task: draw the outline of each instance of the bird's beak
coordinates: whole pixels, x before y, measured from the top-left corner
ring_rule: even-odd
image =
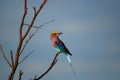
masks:
[[[60,35],[64,33],[60,32],[58,34]]]

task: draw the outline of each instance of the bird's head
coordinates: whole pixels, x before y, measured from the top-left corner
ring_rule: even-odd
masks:
[[[57,32],[52,32],[51,34],[51,38],[58,37],[60,35],[64,33],[60,32],[55,31]]]

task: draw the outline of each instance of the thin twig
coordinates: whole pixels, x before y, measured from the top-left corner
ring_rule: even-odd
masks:
[[[40,28],[49,23],[54,21],[55,20],[51,20],[49,21],[48,21],[39,26],[34,26],[34,28]]]
[[[51,21],[47,21],[39,26],[33,26],[31,27],[37,28],[41,28],[45,25],[49,23],[55,21],[53,20],[49,20]],[[24,25],[29,26],[31,25],[24,23]]]
[[[13,54],[12,50],[10,50],[10,54],[11,58],[12,66],[14,65],[14,61]]]
[[[2,48],[2,45],[0,43],[0,49],[3,56],[5,60],[10,67],[12,67],[12,66],[8,59],[7,60],[7,55],[6,57],[5,53]]]
[[[49,67],[43,74],[38,77],[33,79],[34,80],[39,80],[47,74],[54,66],[58,60],[57,58],[60,52],[57,52],[55,55],[55,56],[52,62]]]
[[[31,25],[24,23],[24,25],[29,26]],[[39,27],[37,26],[31,26],[34,27]]]
[[[19,63],[20,64],[30,56],[34,51],[32,51],[26,55]]]
[[[34,17],[36,14],[36,7],[34,6],[33,8],[34,12]]]
[[[19,74],[19,80],[21,80],[23,73],[20,69]]]

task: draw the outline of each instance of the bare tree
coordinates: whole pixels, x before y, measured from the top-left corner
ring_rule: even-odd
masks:
[[[25,23],[25,19],[27,14],[28,9],[27,4],[27,0],[24,0],[24,12],[22,18],[21,23],[19,27],[19,42],[15,53],[13,55],[13,51],[11,50],[10,49],[10,54],[11,60],[8,59],[5,52],[4,51],[1,44],[0,43],[0,47],[1,53],[4,58],[4,59],[7,63],[11,69],[8,79],[9,80],[13,80],[14,78],[15,73],[16,75],[16,71],[18,67],[30,54],[34,52],[34,51],[31,52],[21,60],[18,59],[21,57],[21,55],[25,49],[25,48],[33,36],[38,32],[40,28],[44,26],[46,24],[52,21],[48,21],[39,26],[35,26],[33,25],[36,19],[36,18],[43,8],[44,6],[47,2],[47,0],[43,0],[43,1],[40,5],[38,9],[37,10],[35,6],[33,7],[34,13],[33,18],[32,18],[30,23]],[[38,80],[42,78],[44,76],[51,70],[58,60],[57,59],[57,55],[58,57],[59,53],[58,51],[55,55],[53,60],[47,70],[42,74],[37,77],[36,75],[32,80]],[[21,69],[18,74],[19,74],[18,80],[21,80],[22,74],[23,76],[23,72]],[[30,35],[30,33],[29,33],[33,28],[37,29]],[[23,30],[24,26],[28,26],[26,28],[26,30],[23,34]]]

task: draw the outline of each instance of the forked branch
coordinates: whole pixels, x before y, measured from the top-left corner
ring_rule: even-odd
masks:
[[[23,36],[23,39],[26,38],[26,37],[30,31],[36,19],[36,18],[42,9],[45,4],[46,4],[47,0],[44,0],[40,6],[38,10],[37,9],[35,14],[36,15],[34,15],[32,20],[27,30]]]
[[[20,63],[21,63],[29,57],[33,52],[33,51],[23,58],[21,61],[19,60],[20,56],[23,52],[28,43],[31,39],[38,31],[38,30],[46,24],[51,22],[54,20],[48,21],[39,26],[33,26],[34,22],[35,22],[36,18],[44,6],[46,4],[47,0],[43,0],[42,5],[41,3],[39,7],[37,10],[35,6],[33,7],[34,13],[33,18],[32,18],[30,23],[28,24],[25,24],[25,20],[27,13],[27,8],[28,10],[27,5],[27,0],[24,0],[24,12],[22,18],[21,23],[19,27],[19,42],[15,53],[13,54],[12,50],[10,50],[10,52],[11,64],[10,62],[5,54],[5,53],[2,48],[2,46],[0,43],[0,49],[3,56],[8,65],[11,67],[11,71],[9,76],[8,79],[9,80],[13,80],[17,69]],[[60,52],[57,52],[55,55],[53,60],[48,68],[43,74],[39,76],[34,78],[33,80],[39,80],[43,77],[54,67],[58,60],[57,58]],[[20,69],[19,74],[18,80],[21,80],[23,73]],[[30,32],[32,28],[33,27],[37,29],[30,35]],[[26,31],[24,33],[23,29],[25,28],[22,28],[26,25],[27,25]],[[29,39],[26,39],[27,38]],[[13,56],[14,55],[16,56]]]
[[[17,68],[19,64],[19,61],[20,55],[23,51],[25,48],[27,44],[36,32],[31,35],[30,36],[26,42],[25,41],[27,37],[29,34],[30,30],[31,30],[34,23],[36,19],[36,18],[41,10],[42,10],[43,6],[46,4],[47,0],[43,0],[43,1],[39,8],[38,9],[37,11],[36,9],[36,14],[32,16],[34,17],[32,18],[30,24],[27,28],[27,29],[23,34],[23,28],[24,30],[23,26],[24,27],[25,20],[27,13],[27,8],[28,10],[27,5],[27,0],[24,0],[24,11],[21,22],[19,32],[19,37],[20,35],[19,40],[19,41],[17,49],[15,54],[15,58],[13,58],[13,54],[11,53],[12,67],[8,80],[13,80],[14,78],[15,73]],[[6,62],[11,66],[11,65],[7,58],[6,57],[5,55]],[[24,61],[28,56],[27,56],[24,58],[23,59],[20,63]],[[1,50],[4,56],[4,53],[1,47]]]

